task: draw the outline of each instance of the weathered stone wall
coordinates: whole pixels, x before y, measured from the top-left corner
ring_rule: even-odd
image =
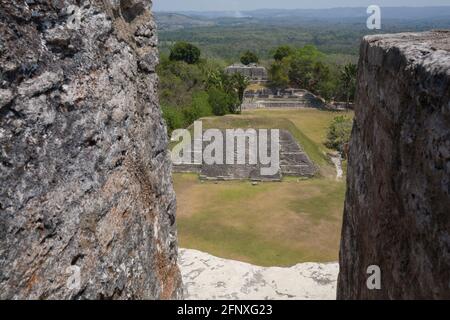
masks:
[[[180,297],[181,279],[177,264],[177,241],[175,225],[175,197],[171,181],[171,167],[167,149],[166,129],[162,121],[157,99],[155,66],[158,61],[155,27],[150,10],[151,2],[146,0],[108,0],[74,1],[52,0],[19,1],[0,0],[0,288],[0,298],[65,299],[69,298],[146,299]],[[80,286],[76,280],[78,267],[80,271]]]
[[[450,299],[450,56],[450,32],[441,31],[412,34],[403,34],[365,37],[361,46],[355,120],[352,136],[348,169],[348,185],[345,208],[340,257],[340,272],[338,284],[338,299]],[[381,290],[367,290],[367,269],[371,265],[378,265],[381,269]]]

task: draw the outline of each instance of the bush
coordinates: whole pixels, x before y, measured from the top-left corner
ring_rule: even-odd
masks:
[[[224,115],[228,113],[232,113],[236,111],[235,109],[237,105],[237,97],[234,96],[220,89],[215,87],[211,87],[208,92],[209,98],[209,104],[211,105],[212,109],[214,115],[220,116]]]
[[[185,42],[177,42],[173,47],[171,50],[169,59],[172,61],[183,61],[189,64],[194,64],[198,62],[200,58],[201,53],[200,49],[193,45],[189,43]]]
[[[325,144],[328,148],[336,150],[342,152],[344,145],[349,142],[353,123],[352,119],[344,116],[339,116],[334,118],[328,130],[327,136],[327,140]]]
[[[163,117],[166,123],[168,130],[169,135],[171,134],[173,130],[180,128],[183,128],[185,125],[185,121],[184,116],[182,111],[175,107],[162,105],[162,109]]]
[[[193,94],[192,99],[192,106],[183,109],[184,117],[186,121],[190,124],[200,118],[213,115],[212,107],[209,103],[209,96],[207,92],[201,91]]]

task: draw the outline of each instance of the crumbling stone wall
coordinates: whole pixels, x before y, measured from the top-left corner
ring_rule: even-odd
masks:
[[[88,298],[129,299],[179,298],[181,293],[181,279],[177,264],[177,240],[175,224],[175,196],[172,188],[170,159],[168,155],[166,133],[157,99],[155,67],[158,61],[155,27],[150,10],[151,2],[146,0],[52,0],[19,1],[0,0],[0,271],[0,299],[83,299]]]
[[[348,182],[340,254],[340,270],[337,298],[343,299],[450,299],[450,35],[450,31],[375,36],[365,37],[361,46],[355,119],[351,140],[348,170]],[[381,273],[381,289],[369,290],[366,284],[368,278],[367,269],[370,265],[379,265]]]

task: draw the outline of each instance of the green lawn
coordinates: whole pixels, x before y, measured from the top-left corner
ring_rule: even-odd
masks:
[[[283,182],[261,183],[255,186],[246,181],[208,182],[201,182],[195,174],[174,174],[174,180],[178,203],[177,220],[180,247],[196,249],[221,257],[243,261],[264,266],[287,266],[310,261],[325,262],[337,260],[345,189],[345,181],[336,181],[334,168],[327,160],[325,154],[327,150],[323,144],[326,134],[326,129],[336,113],[318,110],[302,109],[300,110],[257,110],[237,115],[202,119],[204,128],[277,128],[290,130],[302,145],[313,161],[320,166],[320,174],[316,178],[304,180],[291,177],[284,178]]]

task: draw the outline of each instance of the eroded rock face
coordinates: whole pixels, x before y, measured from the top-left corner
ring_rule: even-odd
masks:
[[[172,188],[170,160],[167,150],[166,128],[162,120],[157,98],[157,77],[154,69],[158,61],[155,25],[150,11],[151,3],[146,0],[103,0],[80,1],[47,0],[19,1],[0,0],[0,213],[0,298],[64,299],[71,298],[140,299],[179,298],[181,293],[181,279],[177,264],[177,241],[175,225],[175,196]]]
[[[412,34],[403,34],[365,37],[362,43],[359,70],[355,122],[352,134],[348,174],[348,186],[342,235],[338,289],[338,299],[450,299],[450,84],[450,32],[443,31]],[[378,265],[381,270],[381,290],[369,290],[366,285],[367,269],[371,265]]]

